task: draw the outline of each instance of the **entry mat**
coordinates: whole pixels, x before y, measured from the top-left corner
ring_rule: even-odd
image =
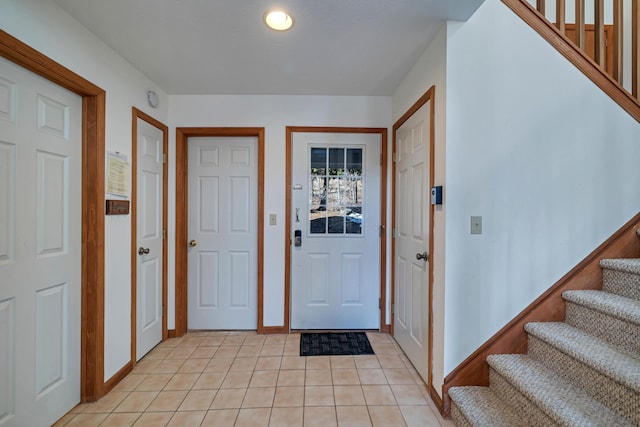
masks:
[[[325,332],[321,333],[301,333],[300,348],[300,356],[306,356],[337,355],[372,355],[374,352],[370,344],[365,332]]]

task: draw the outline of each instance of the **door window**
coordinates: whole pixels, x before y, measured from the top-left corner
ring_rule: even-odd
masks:
[[[347,148],[317,147],[310,147],[309,155],[310,161],[309,177],[310,181],[309,226],[309,235],[362,235],[364,190],[363,169],[364,148]]]

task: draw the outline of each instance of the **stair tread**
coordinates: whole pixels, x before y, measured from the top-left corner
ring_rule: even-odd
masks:
[[[610,316],[615,317],[636,325],[640,325],[640,300],[636,300],[607,292],[596,290],[574,290],[563,292],[563,298],[567,301],[587,307],[601,312]]]
[[[467,387],[454,387],[449,390],[449,395],[452,400],[471,424],[475,425],[492,426],[498,427],[525,426],[528,424],[515,412],[514,408],[507,404],[488,387],[472,386]]]
[[[640,258],[621,258],[619,259],[602,259],[600,262],[600,267],[625,272],[637,274],[640,274]]]
[[[556,422],[562,425],[591,425],[628,426],[632,424],[599,402],[555,374],[528,355],[520,354],[501,354],[488,356],[487,361],[492,368],[510,382],[524,395]]]
[[[621,352],[611,345],[581,330],[561,322],[533,322],[525,325],[525,330],[530,334],[546,342],[561,351],[593,369],[626,386],[640,393],[640,359],[633,357],[627,353]]]

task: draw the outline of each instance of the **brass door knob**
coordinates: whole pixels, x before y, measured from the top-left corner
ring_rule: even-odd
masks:
[[[188,243],[190,247],[195,247],[197,244],[196,240],[190,240],[192,241],[188,241],[190,242]]]
[[[140,247],[138,251],[138,254],[141,255],[149,254],[150,253],[150,249],[148,248]]]
[[[416,258],[417,260],[421,260],[428,261],[428,254],[425,250],[425,252],[416,254]]]

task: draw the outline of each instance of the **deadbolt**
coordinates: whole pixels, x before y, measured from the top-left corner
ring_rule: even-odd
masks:
[[[141,255],[148,254],[150,253],[150,249],[148,248],[140,247],[138,251],[138,254]]]
[[[417,260],[421,260],[428,261],[428,254],[425,250],[425,252],[416,254],[416,258]]]
[[[189,246],[191,247],[195,247],[197,244],[196,240],[192,240],[190,241],[189,242]]]

